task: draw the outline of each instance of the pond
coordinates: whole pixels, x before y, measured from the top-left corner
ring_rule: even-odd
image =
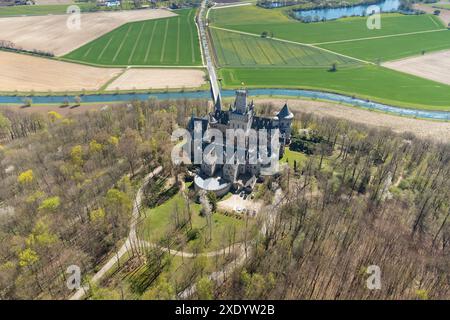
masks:
[[[314,21],[333,20],[345,17],[356,16],[367,16],[367,9],[371,6],[375,5],[379,7],[381,12],[398,12],[401,4],[400,0],[385,0],[375,4],[364,4],[352,6],[348,6],[335,8],[322,8],[316,9],[298,10],[294,10],[294,17],[305,22]]]

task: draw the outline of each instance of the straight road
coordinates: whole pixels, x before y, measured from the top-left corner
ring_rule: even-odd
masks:
[[[206,8],[207,0],[202,0],[201,6],[197,21],[199,32],[200,41],[202,46],[204,58],[209,75],[214,104],[219,100],[221,100],[220,89],[218,83],[216,72],[214,65],[211,58],[211,52],[209,46],[207,35],[206,27],[206,21],[205,21],[207,6]]]

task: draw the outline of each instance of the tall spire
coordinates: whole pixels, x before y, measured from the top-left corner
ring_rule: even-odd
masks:
[[[219,94],[218,97],[217,97],[215,102],[214,109],[216,112],[221,111],[221,99]]]

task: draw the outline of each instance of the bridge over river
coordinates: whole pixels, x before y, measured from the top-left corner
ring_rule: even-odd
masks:
[[[221,98],[220,88],[218,83],[216,71],[211,57],[211,52],[209,46],[207,33],[206,18],[207,4],[207,0],[202,0],[201,6],[199,14],[197,20],[197,24],[199,29],[199,33],[201,44],[203,59],[208,71],[211,87],[211,91],[214,104],[216,104]]]

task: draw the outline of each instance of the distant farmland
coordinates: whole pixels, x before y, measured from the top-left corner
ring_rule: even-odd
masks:
[[[434,32],[422,33],[375,39],[354,41],[350,42],[342,42],[331,44],[319,45],[322,47],[338,53],[349,55],[361,59],[375,62],[378,61],[386,61],[398,59],[414,55],[419,55],[423,52],[436,51],[450,48],[450,30],[445,30]]]
[[[313,23],[303,23],[288,18],[281,9],[264,9],[253,6],[240,7],[211,10],[210,17],[212,26],[231,30],[260,35],[264,32],[271,34],[276,38],[296,42],[302,44],[311,44],[317,47],[325,48],[331,51],[371,62],[386,61],[419,54],[423,51],[436,51],[450,48],[450,33],[437,16],[427,14],[419,15],[384,14],[381,18],[381,29],[369,30],[366,25],[367,17],[357,17],[345,18],[332,21]]]
[[[174,17],[129,23],[122,26],[68,54],[64,58],[74,61],[78,61],[98,65],[113,66],[146,65],[196,66],[202,64],[198,36],[194,19],[195,9],[173,11],[179,15]]]
[[[289,18],[283,13],[283,9],[264,9],[254,6],[237,7],[211,10],[209,17],[210,17],[211,25],[260,35],[264,31],[274,34],[275,37],[302,43],[317,43],[365,38],[369,38],[406,33],[436,30],[445,28],[439,18],[433,15],[417,15],[383,14],[381,21],[381,29],[371,30],[366,27],[367,18],[363,17],[357,17],[345,18],[332,21],[313,23],[303,23]]]
[[[369,65],[363,67],[345,68],[332,73],[324,69],[300,69],[238,68],[224,68],[220,70],[220,76],[223,80],[223,85],[225,89],[239,88],[243,81],[247,87],[260,88],[303,88],[330,91],[400,106],[410,108],[433,110],[449,110],[450,92],[450,86],[407,74],[377,66]]]
[[[67,9],[71,4],[57,4],[55,5],[22,5],[16,6],[0,7],[0,16],[9,16],[32,15],[37,15],[60,14],[67,14]],[[74,3],[80,8],[81,12],[89,11],[95,9],[96,7],[94,3]]]
[[[264,67],[329,67],[334,63],[341,65],[352,65],[359,64],[358,61],[314,48],[306,46],[277,41],[269,38],[264,38],[230,32],[212,28],[211,32],[213,36],[217,59],[220,66],[235,67],[253,66]]]

